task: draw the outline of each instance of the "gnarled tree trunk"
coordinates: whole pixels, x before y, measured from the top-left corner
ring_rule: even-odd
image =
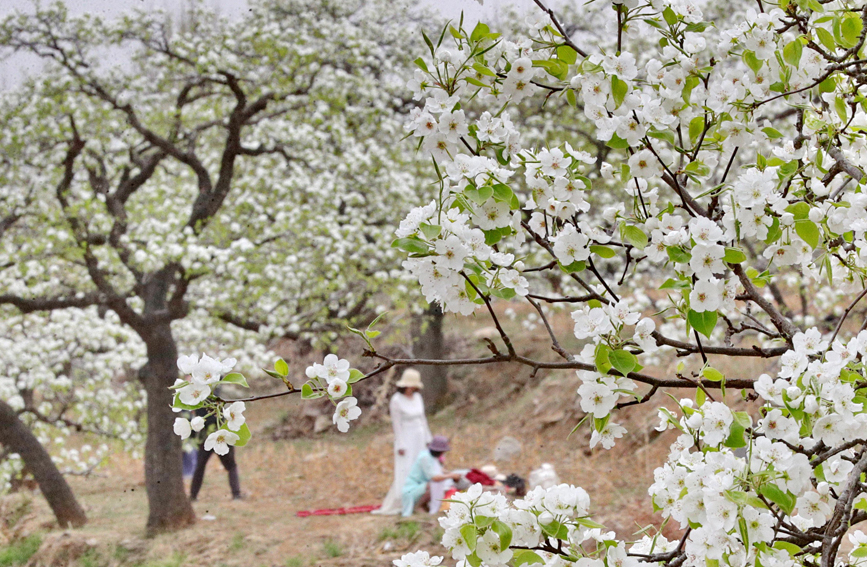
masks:
[[[84,511],[77,501],[71,489],[45,449],[31,431],[20,419],[12,407],[0,399],[0,443],[13,452],[19,454],[28,470],[34,477],[41,491],[48,502],[60,527],[81,527],[88,521]]]
[[[145,482],[149,505],[149,514],[146,527],[148,535],[152,536],[160,533],[179,529],[195,523],[196,518],[190,501],[184,488],[182,464],[182,441],[173,431],[173,425],[176,415],[172,410],[173,392],[169,389],[179,376],[177,365],[178,349],[171,328],[171,320],[160,315],[167,311],[168,303],[167,298],[172,281],[173,271],[171,267],[166,267],[161,270],[150,274],[142,294],[145,301],[143,324],[137,331],[146,344],[148,360],[138,375],[147,393],[147,435],[145,451]]]

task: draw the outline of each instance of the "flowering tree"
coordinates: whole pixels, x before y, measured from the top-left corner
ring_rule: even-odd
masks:
[[[146,484],[150,508],[148,527],[151,532],[183,526],[195,520],[183,489],[180,442],[170,434],[174,421],[170,388],[178,376],[178,337],[221,354],[221,371],[233,365],[229,358],[264,357],[263,338],[329,334],[346,322],[371,317],[374,293],[388,290],[388,270],[400,257],[397,249],[383,253],[374,245],[391,234],[397,212],[418,198],[418,184],[412,179],[412,149],[391,143],[402,132],[397,110],[406,105],[403,86],[413,34],[405,9],[376,2],[310,2],[298,0],[262,0],[237,23],[198,11],[185,29],[177,30],[160,14],[137,13],[111,23],[92,17],[71,18],[61,5],[9,17],[0,26],[0,45],[5,52],[26,51],[44,59],[45,73],[2,97],[1,247],[0,302],[9,313],[35,313],[71,309],[105,309],[135,335],[143,365],[138,374],[147,396]],[[125,65],[105,64],[105,54],[124,54]],[[81,331],[70,324],[60,340],[74,341]]]
[[[488,357],[455,360],[395,359],[376,351],[374,330],[359,331],[376,366],[364,374],[336,357],[310,367],[304,385],[285,377],[290,390],[305,397],[328,396],[337,404],[334,420],[342,432],[357,414],[346,386],[398,364],[473,365],[500,363],[576,371],[583,382],[578,392],[593,446],[611,447],[626,431],[612,416],[618,408],[646,402],[666,390],[688,391],[674,411],[660,410],[660,429],[680,432],[649,490],[655,508],[684,531],[677,541],[650,532],[637,541],[623,541],[592,520],[588,493],[574,485],[536,490],[514,503],[475,488],[455,498],[442,523],[444,544],[461,566],[533,565],[597,567],[655,565],[768,566],[861,564],[867,556],[867,535],[852,527],[867,519],[867,373],[867,323],[858,305],[867,293],[865,281],[867,199],[863,196],[867,111],[863,94],[867,5],[849,0],[808,0],[707,3],[685,0],[595,2],[582,9],[583,29],[569,26],[540,0],[526,36],[513,42],[480,23],[471,30],[458,23],[429,38],[411,87],[425,105],[412,113],[407,130],[433,158],[439,192],[435,200],[409,212],[392,245],[410,253],[403,266],[416,276],[426,297],[451,313],[487,312],[501,337]],[[528,146],[509,115],[512,107],[542,98],[561,97],[593,124],[593,137],[612,150],[603,164],[562,138]],[[493,304],[497,299],[526,301],[537,311],[552,345],[552,357],[531,359],[502,328]],[[582,349],[569,353],[547,318],[553,308],[569,308]],[[775,375],[724,375],[722,361],[752,357],[776,361]],[[674,376],[661,376],[648,369],[667,352],[682,359]],[[443,560],[420,550],[394,562],[399,567],[438,565]],[[761,404],[755,414],[731,409],[737,391]],[[488,106],[488,111],[472,117],[463,110],[471,99]],[[847,535],[852,545],[847,557],[840,552]],[[225,404],[214,398],[205,401],[217,410]]]
[[[0,484],[4,489],[26,474],[32,475],[50,504],[60,525],[82,525],[85,515],[63,478],[62,474],[88,474],[101,463],[108,451],[107,440],[118,440],[128,449],[137,450],[142,438],[138,425],[145,405],[136,382],[119,380],[123,373],[140,364],[143,354],[142,346],[111,312],[100,317],[95,307],[86,310],[74,309],[44,313],[5,313],[0,323],[0,350],[4,371],[0,378],[0,439],[4,449],[0,457]],[[81,443],[71,446],[69,436],[73,431],[83,438]],[[70,327],[77,330],[73,337],[68,337]]]

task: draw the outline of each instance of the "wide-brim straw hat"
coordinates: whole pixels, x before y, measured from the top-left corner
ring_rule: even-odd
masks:
[[[421,380],[421,376],[419,372],[413,369],[408,369],[404,371],[396,385],[398,388],[408,388],[423,389],[423,384]]]
[[[434,435],[431,441],[428,445],[429,450],[439,452],[446,452],[450,450],[450,444],[448,438],[442,435]]]

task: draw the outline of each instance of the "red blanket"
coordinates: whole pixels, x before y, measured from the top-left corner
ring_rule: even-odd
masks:
[[[471,469],[465,476],[466,479],[473,484],[478,483],[484,486],[493,486],[495,483],[494,479],[490,478],[487,474],[477,469]]]
[[[368,506],[345,507],[341,508],[309,510],[296,512],[297,517],[321,516],[340,515],[363,513],[368,513],[379,508],[379,505],[366,505]]]

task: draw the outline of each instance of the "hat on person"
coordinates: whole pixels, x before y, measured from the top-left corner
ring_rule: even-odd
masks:
[[[435,435],[432,440],[428,445],[428,447],[431,451],[442,452],[446,452],[450,450],[450,444],[448,438],[444,436],[440,435]]]
[[[412,369],[406,369],[401,376],[400,380],[396,384],[397,387],[402,388],[408,388],[423,389],[423,386],[420,373],[416,370]]]

